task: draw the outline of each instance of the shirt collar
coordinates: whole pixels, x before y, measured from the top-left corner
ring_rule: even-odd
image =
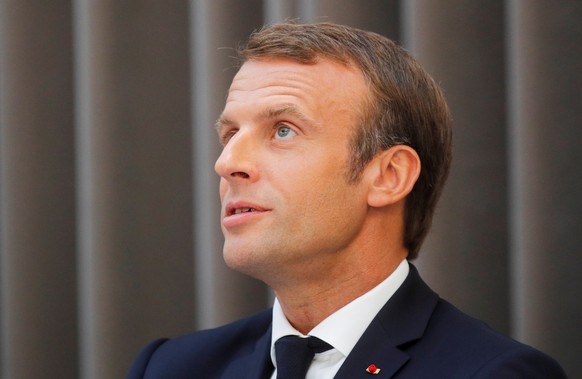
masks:
[[[314,328],[309,335],[318,337],[331,345],[341,353],[347,357],[376,315],[401,285],[409,273],[409,265],[407,260],[403,260],[392,274],[371,290],[351,302],[329,316]],[[305,337],[288,322],[277,299],[275,299],[273,310],[272,336],[271,341],[271,358],[275,365],[275,352],[274,343],[280,338],[286,335],[296,335]]]

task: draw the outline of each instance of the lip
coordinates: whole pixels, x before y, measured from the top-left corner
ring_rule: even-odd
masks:
[[[232,228],[252,221],[264,215],[265,213],[271,210],[249,202],[244,201],[228,202],[224,209],[224,211],[222,223],[225,228]],[[237,213],[237,210],[242,210],[242,209],[251,211],[248,211]]]

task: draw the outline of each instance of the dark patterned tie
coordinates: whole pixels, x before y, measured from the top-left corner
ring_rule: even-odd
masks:
[[[275,343],[275,351],[277,366],[277,379],[304,379],[307,371],[315,354],[323,352],[333,348],[332,346],[321,340],[316,337],[311,336],[307,338],[302,338],[298,336],[289,335],[278,339]]]

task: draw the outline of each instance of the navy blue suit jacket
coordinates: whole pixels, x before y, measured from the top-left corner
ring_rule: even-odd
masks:
[[[334,378],[341,379],[376,378],[446,379],[523,378],[546,378],[557,379],[566,378],[565,373],[553,359],[534,349],[495,332],[483,323],[466,315],[447,302],[441,299],[423,282],[413,265],[406,280],[373,320]],[[219,379],[267,379],[274,369],[270,360],[271,309],[256,315],[219,328],[194,333],[181,337],[154,341],[141,352],[131,368],[128,379]],[[379,375],[372,375],[365,371],[371,363],[381,369]]]

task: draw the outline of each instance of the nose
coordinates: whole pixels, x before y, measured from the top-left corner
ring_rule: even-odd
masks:
[[[246,134],[240,130],[232,137],[224,147],[220,155],[215,164],[215,171],[223,178],[229,181],[246,181],[253,182],[258,180],[258,171],[256,166],[258,150],[254,139],[252,135]]]

